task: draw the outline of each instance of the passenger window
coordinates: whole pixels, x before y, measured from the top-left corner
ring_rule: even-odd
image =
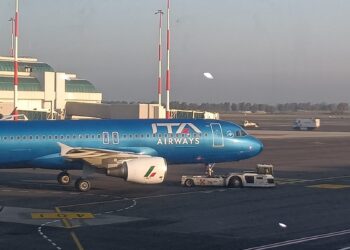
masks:
[[[61,134],[60,139],[63,140],[64,138],[63,134],[62,136]]]
[[[239,130],[237,131],[235,132],[237,133],[235,133],[237,137],[240,137],[241,135],[241,131]]]
[[[109,133],[107,132],[103,132],[103,144],[109,144]]]
[[[241,134],[242,136],[246,136],[248,134],[243,130],[241,130]]]
[[[113,132],[112,134],[113,144],[119,144],[119,133],[117,132]]]

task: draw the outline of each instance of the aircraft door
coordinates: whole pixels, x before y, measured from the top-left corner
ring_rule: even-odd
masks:
[[[211,123],[210,125],[211,127],[213,139],[213,147],[223,147],[224,145],[224,140],[223,135],[222,128],[220,123]]]

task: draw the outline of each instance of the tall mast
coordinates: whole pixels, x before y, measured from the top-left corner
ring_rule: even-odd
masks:
[[[161,101],[162,89],[162,15],[165,14],[161,11],[163,10],[159,10],[154,14],[159,14],[159,36],[158,55],[158,60],[159,64],[158,71],[158,103],[160,107],[162,105]]]
[[[170,0],[167,0],[167,62],[166,81],[166,92],[167,96],[166,103],[166,118],[169,119],[171,118],[170,109],[170,88],[171,84],[170,79]]]
[[[18,64],[18,44],[19,26],[18,22],[19,14],[18,8],[19,10],[18,1],[19,0],[15,0],[16,4],[15,6],[16,10],[15,15],[15,41],[14,60],[14,115],[17,115],[18,113],[17,109],[18,107]]]

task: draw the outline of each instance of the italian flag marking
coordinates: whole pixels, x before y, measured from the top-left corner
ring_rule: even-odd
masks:
[[[145,178],[150,177],[154,177],[156,174],[156,172],[153,172],[152,174],[153,169],[154,171],[155,166],[151,166],[146,173],[144,177],[147,177]]]

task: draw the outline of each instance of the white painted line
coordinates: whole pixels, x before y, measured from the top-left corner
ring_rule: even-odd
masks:
[[[340,250],[350,250],[350,247],[347,247],[339,249]]]
[[[109,203],[124,202],[130,200],[140,200],[145,199],[162,198],[167,197],[180,196],[196,194],[210,193],[219,192],[216,190],[204,190],[200,191],[197,191],[187,192],[168,194],[159,195],[149,196],[143,196],[139,197],[125,198],[121,199],[121,197],[118,199],[104,201],[100,201],[85,203],[81,203],[69,205],[64,205],[58,207],[62,208],[66,208],[83,206],[94,205],[104,204]],[[232,190],[239,190],[237,189],[229,189]]]
[[[328,238],[350,234],[350,229],[349,229],[341,231],[318,235],[308,237],[290,240],[275,243],[266,245],[259,246],[251,248],[245,249],[246,250],[263,250],[276,248],[286,246],[294,245],[311,241],[313,241]]]

